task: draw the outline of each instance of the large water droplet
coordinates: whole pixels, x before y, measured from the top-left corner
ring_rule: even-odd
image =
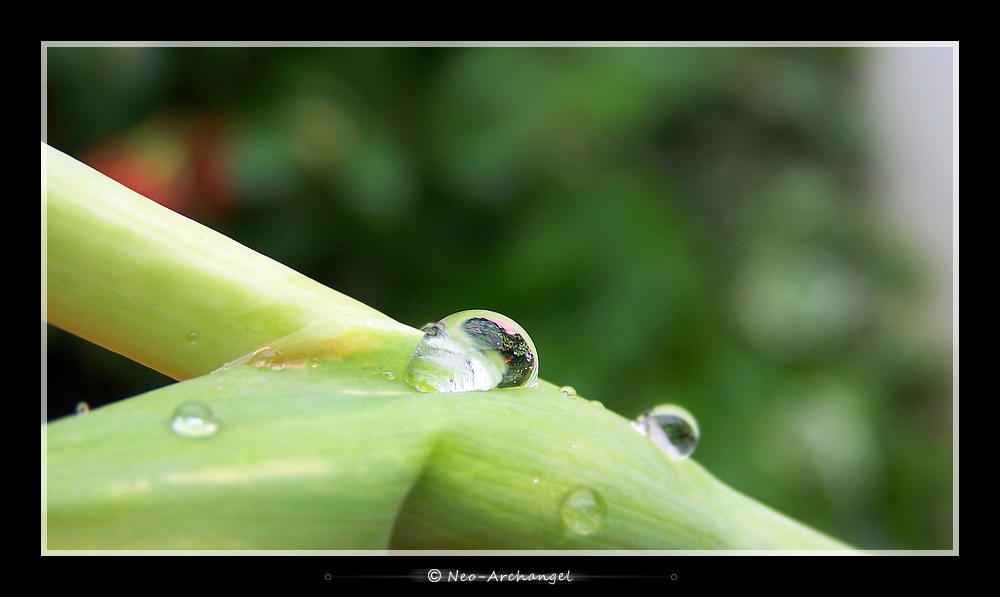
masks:
[[[533,342],[523,328],[506,316],[486,310],[470,310],[456,313],[423,328],[424,336],[414,351],[404,373],[404,378],[409,385],[423,392],[454,392],[477,391],[513,387],[535,387],[538,383],[538,358]]]
[[[600,494],[586,487],[578,486],[569,490],[562,499],[559,508],[560,517],[567,529],[573,533],[586,536],[597,532],[603,525],[607,516],[607,506]]]
[[[220,426],[217,413],[206,403],[198,401],[184,403],[179,406],[174,413],[170,428],[180,436],[188,438],[201,438],[211,436],[218,432]]]
[[[676,405],[664,404],[648,410],[632,422],[632,426],[640,433],[646,436],[662,450],[673,458],[678,459],[687,458],[694,452],[700,437],[698,426],[694,417],[686,410]]]

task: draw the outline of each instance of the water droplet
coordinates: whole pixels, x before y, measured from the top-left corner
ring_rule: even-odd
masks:
[[[389,380],[394,380],[396,377],[393,372],[388,370],[376,369],[373,374],[382,376]]]
[[[75,410],[77,415],[85,415],[90,412],[90,408],[88,403],[81,401],[76,404]]]
[[[204,245],[208,242],[208,238],[206,234],[201,234],[198,239],[199,245]]]
[[[414,351],[403,375],[409,385],[423,392],[454,392],[477,391],[514,387],[535,387],[538,383],[538,358],[533,342],[523,328],[506,316],[486,310],[470,310],[456,313],[423,328],[424,336]]]
[[[607,506],[600,494],[586,487],[578,486],[569,490],[562,499],[559,508],[560,517],[567,529],[573,533],[586,536],[596,533],[603,525],[607,516]]]
[[[270,347],[262,347],[233,361],[225,363],[223,366],[211,372],[217,373],[241,366],[251,366],[259,368],[267,368],[276,371],[282,370],[286,366],[284,355],[280,352]]]
[[[319,367],[321,363],[319,359],[315,357],[313,358],[309,359],[308,364],[310,368],[317,368]]]
[[[665,404],[649,409],[632,422],[632,426],[640,433],[646,436],[662,450],[673,458],[678,459],[687,458],[694,452],[700,437],[698,426],[694,418],[687,410],[675,405]]]
[[[192,344],[197,343],[199,339],[199,335],[195,332],[192,332],[188,334],[186,338],[188,342]]]
[[[217,413],[206,403],[198,401],[184,403],[178,407],[173,416],[170,428],[178,435],[188,438],[199,438],[212,436],[219,430],[220,426]]]
[[[272,370],[278,371],[284,368],[285,364],[281,353],[270,347],[263,347],[252,354],[249,360],[249,365],[260,368],[268,368]]]
[[[533,485],[534,484],[538,484],[540,481],[540,479],[536,477],[532,480]]]
[[[604,409],[604,404],[597,400],[593,400],[588,403],[592,406],[599,409]]]
[[[576,396],[576,390],[571,386],[562,386],[559,390],[563,395],[568,396]]]

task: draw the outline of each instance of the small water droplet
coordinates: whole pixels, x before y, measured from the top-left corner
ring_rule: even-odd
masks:
[[[206,234],[201,234],[198,239],[199,245],[204,245],[208,242],[208,238]]]
[[[90,408],[88,403],[81,401],[76,404],[75,410],[77,415],[85,415],[90,412]]]
[[[188,438],[201,438],[211,436],[218,432],[220,426],[217,413],[206,403],[198,401],[184,403],[179,406],[174,413],[170,428],[178,435]]]
[[[576,396],[576,390],[571,386],[562,386],[559,390],[563,395],[568,396]]]
[[[578,448],[578,445],[574,443],[571,445],[572,449],[574,449]]]
[[[540,479],[536,477],[532,480],[533,485],[534,484],[538,484],[540,481]]]
[[[648,410],[631,423],[634,429],[647,437],[663,451],[675,459],[683,459],[689,457],[694,452],[700,437],[698,426],[693,416],[686,410],[676,405],[664,404]]]
[[[274,349],[269,347],[264,347],[255,351],[251,356],[249,360],[249,364],[255,367],[262,368],[268,368],[277,371],[283,369],[285,365],[282,354]]]
[[[222,390],[224,389],[224,385],[222,382],[218,382],[217,384],[216,382],[215,388],[218,390]]]
[[[385,378],[389,380],[394,380],[396,377],[393,372],[388,370],[377,369],[372,373],[375,375],[380,375]]]
[[[506,316],[486,310],[469,310],[450,315],[435,323],[425,325],[422,329],[424,336],[414,351],[402,376],[410,386],[425,392],[454,392],[479,391],[513,387],[536,387],[538,383],[538,358],[533,342],[523,328]]]
[[[607,506],[600,494],[586,487],[577,486],[570,489],[564,496],[559,505],[559,511],[560,517],[566,528],[573,533],[585,536],[595,534],[603,525],[607,516]]]
[[[195,332],[192,332],[188,334],[186,338],[188,342],[192,344],[197,343],[199,339],[199,335]]]
[[[599,409],[604,409],[604,405],[599,401],[597,400],[593,400],[588,403],[592,406]]]
[[[318,358],[314,357],[308,361],[309,368],[318,368],[321,364],[320,360]]]

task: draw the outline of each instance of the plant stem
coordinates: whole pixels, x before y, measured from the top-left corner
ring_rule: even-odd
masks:
[[[241,356],[294,333],[290,342],[332,359],[375,351],[392,337],[412,336],[414,345],[420,333],[202,225],[149,200],[82,163],[43,143],[43,210],[47,211],[47,318],[48,322],[179,380],[205,374]]]
[[[45,537],[56,548],[210,548],[296,549],[311,548],[730,549],[842,549],[847,547],[728,488],[691,460],[672,461],[618,415],[579,397],[565,396],[544,380],[537,387],[448,394],[421,393],[402,382],[401,372],[421,333],[155,203],[43,143],[43,207],[46,221],[47,321],[184,382],[43,427]],[[200,439],[179,438],[169,427],[173,409],[195,399],[218,408],[223,427],[217,436]],[[203,375],[266,345],[281,351],[283,368],[231,366],[212,376]],[[586,510],[599,501],[606,512]]]

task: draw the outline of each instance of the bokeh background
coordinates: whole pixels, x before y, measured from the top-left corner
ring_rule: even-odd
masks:
[[[484,48],[48,47],[46,61],[47,142],[146,195],[415,328],[462,309],[485,308],[505,313],[526,327],[539,350],[541,375],[630,418],[658,403],[679,403],[697,416],[703,435],[694,458],[727,484],[789,515],[859,547],[875,549],[952,549],[953,461],[951,253],[951,48]],[[92,408],[173,382],[164,376],[49,326],[46,333],[48,420],[72,414],[81,400]],[[944,115],[945,134],[912,136],[898,98]],[[904,90],[908,74],[940,73],[924,90]],[[928,159],[948,180],[926,182]]]

